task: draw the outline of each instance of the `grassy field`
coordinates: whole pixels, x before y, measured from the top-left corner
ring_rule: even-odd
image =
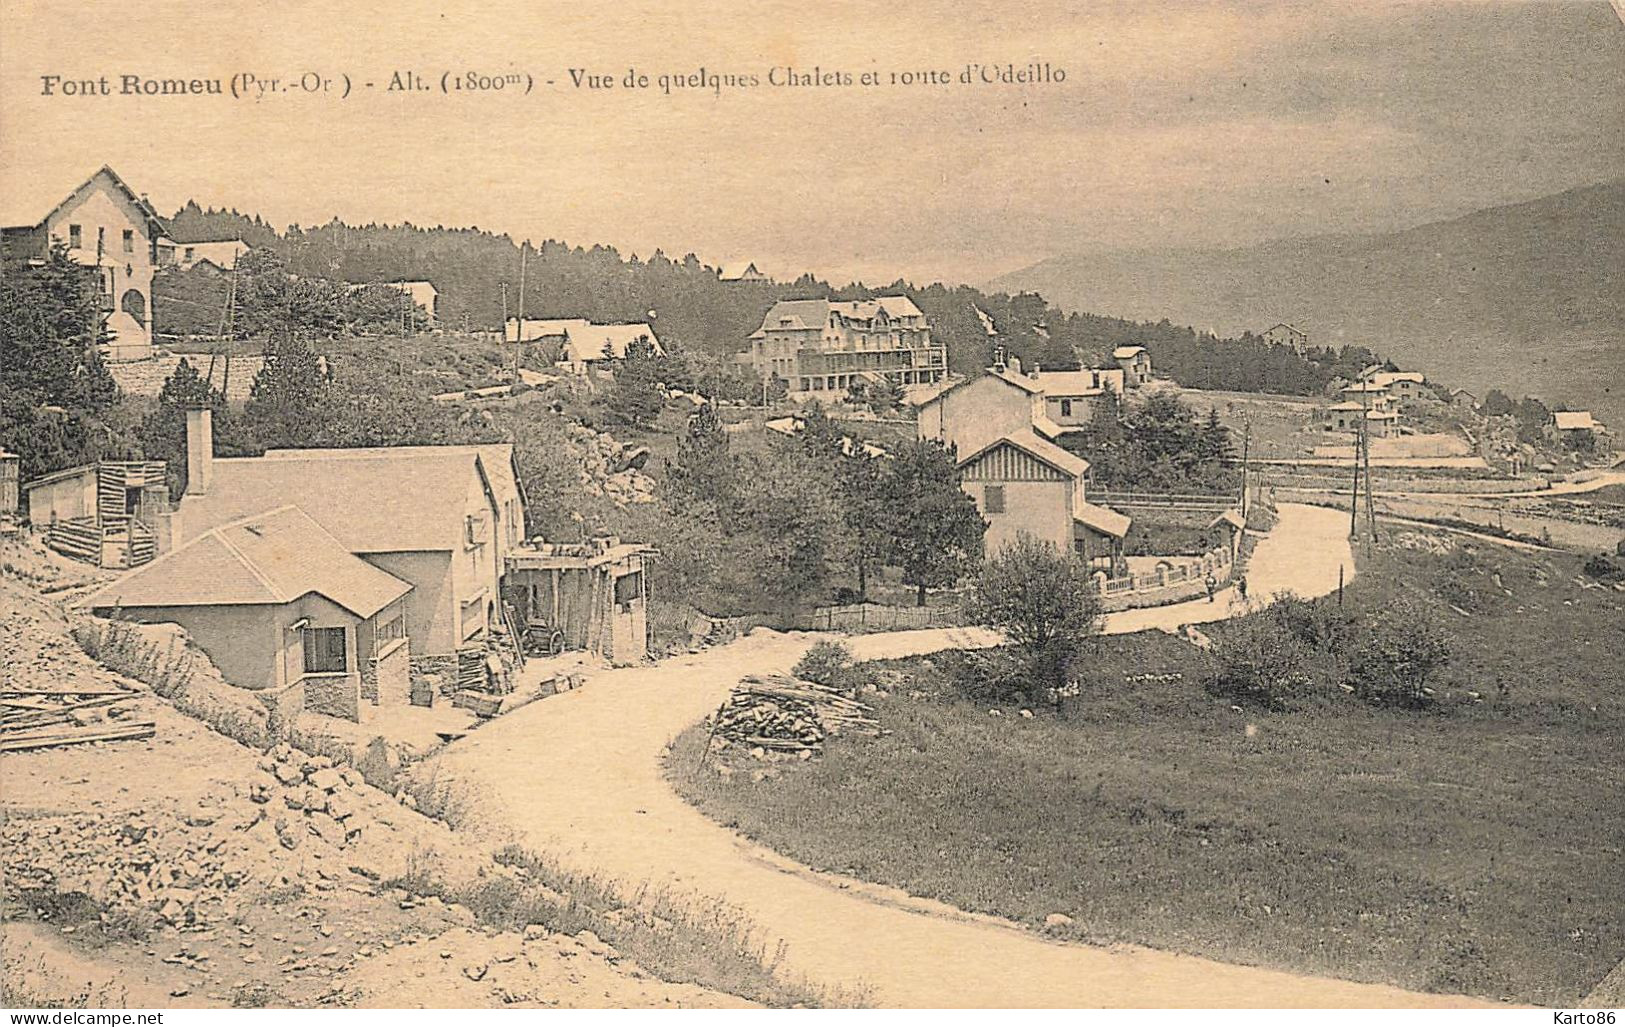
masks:
[[[753,784],[749,775],[683,775],[674,783],[710,815],[804,862],[1038,926],[1054,911],[1075,919],[1065,933],[1096,942],[1127,941],[1233,961],[1541,1004],[1573,1003],[1625,956],[1625,880],[1620,857],[1625,831],[1625,705],[1617,681],[1625,656],[1625,594],[1577,584],[1579,560],[1404,532],[1387,548],[1362,554],[1362,572],[1346,594],[1350,607],[1369,611],[1409,595],[1446,618],[1455,653],[1432,711],[1372,709],[1336,690],[1291,712],[1242,711],[1204,693],[1198,651],[1160,633],[1103,639],[1084,676],[1084,693],[1059,716],[974,705],[958,697],[946,679],[947,656],[893,663],[893,686],[874,700],[889,734],[879,739],[835,740],[826,757]],[[701,740],[691,734],[677,742],[681,767]]]

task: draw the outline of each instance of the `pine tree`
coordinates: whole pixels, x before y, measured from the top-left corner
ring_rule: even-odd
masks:
[[[885,491],[891,562],[902,570],[903,582],[917,587],[917,604],[924,607],[927,588],[951,586],[974,567],[982,555],[982,538],[987,526],[970,497],[961,488],[959,472],[950,453],[933,440],[919,440],[907,444],[894,455]]]

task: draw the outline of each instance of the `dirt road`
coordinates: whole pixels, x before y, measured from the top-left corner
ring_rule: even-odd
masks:
[[[1457,1005],[1465,1000],[1244,967],[1135,947],[1100,948],[1057,943],[999,921],[975,917],[888,889],[810,871],[748,842],[685,804],[662,779],[661,757],[668,740],[713,710],[743,673],[787,670],[817,636],[756,633],[731,645],[650,668],[606,672],[585,688],[523,709],[475,732],[446,751],[440,770],[482,797],[504,836],[547,850],[568,864],[635,885],[645,882],[742,908],[769,938],[784,939],[787,970],[821,984],[863,989],[868,1002],[882,1006],[1380,1006]],[[1287,505],[1275,532],[1258,546],[1249,574],[1253,596],[1289,589],[1318,596],[1336,589],[1339,564],[1353,574],[1344,518],[1335,511]],[[865,636],[851,641],[860,657],[894,656],[991,641],[988,632],[939,630]],[[1232,609],[1228,594],[1217,599],[1112,615],[1107,630],[1116,633],[1221,619]]]

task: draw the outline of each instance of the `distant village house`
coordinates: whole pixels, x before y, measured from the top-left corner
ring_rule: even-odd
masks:
[[[726,262],[718,270],[718,279],[723,282],[747,282],[760,283],[770,281],[769,277],[760,271],[753,262]]]
[[[1260,338],[1268,344],[1289,347],[1296,353],[1300,355],[1306,353],[1308,345],[1308,334],[1289,324],[1279,323],[1261,333]]]
[[[640,339],[647,340],[656,356],[665,356],[665,350],[653,329],[648,323],[595,324],[585,319],[524,319],[510,318],[504,328],[504,341],[510,343],[534,343],[547,347],[556,364],[577,375],[585,375],[591,370],[599,370],[612,361],[625,359],[629,345]]]
[[[7,260],[44,261],[54,240],[65,245],[72,260],[96,271],[110,341],[104,352],[112,360],[136,360],[152,356],[152,282],[162,247],[168,245],[166,225],[146,198],[135,192],[106,165],[57,203],[33,201],[15,193],[8,195],[0,220],[0,256]]]

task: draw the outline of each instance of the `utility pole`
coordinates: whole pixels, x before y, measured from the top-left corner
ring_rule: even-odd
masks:
[[[514,357],[514,382],[519,381],[520,352],[522,345],[522,332],[525,315],[525,297],[527,262],[529,244],[528,239],[521,245],[521,271],[519,283],[518,310],[517,318],[518,322],[518,329],[516,333]]]
[[[507,283],[503,281],[500,285],[502,308],[502,328],[504,341],[506,333],[506,326],[508,319],[507,290]],[[516,347],[522,330],[522,324],[516,327],[515,340]]]
[[[1377,535],[1375,523],[1372,476],[1370,461],[1370,445],[1368,439],[1364,449],[1364,470],[1368,531],[1371,540],[1375,542]]]
[[[1349,538],[1353,541],[1357,536],[1357,521],[1359,501],[1360,467],[1360,444],[1363,434],[1363,429],[1356,437],[1352,462],[1353,466],[1353,478],[1351,486],[1350,500],[1351,504]]]
[[[1250,417],[1244,417],[1244,432],[1242,464],[1240,512],[1245,525],[1248,509],[1249,463],[1250,439]]]

